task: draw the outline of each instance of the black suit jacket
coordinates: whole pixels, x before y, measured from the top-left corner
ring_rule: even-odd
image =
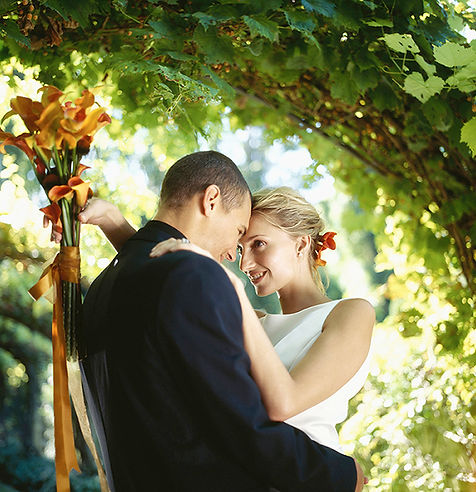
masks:
[[[220,265],[206,257],[185,251],[173,253],[154,259],[149,258],[149,252],[156,243],[171,237],[184,237],[179,231],[160,221],[151,221],[131,238],[112,262],[91,285],[84,302],[84,340],[89,354],[81,363],[85,393],[102,452],[109,483],[113,491],[216,492],[263,491],[272,486],[282,491],[326,491],[351,492],[355,489],[356,473],[353,459],[310,440],[303,432],[287,425],[270,421],[262,404],[259,391],[250,375],[250,363],[243,346],[242,317],[239,301],[234,289]]]

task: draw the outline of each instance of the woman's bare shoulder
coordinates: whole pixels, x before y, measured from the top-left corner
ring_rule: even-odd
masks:
[[[367,300],[362,298],[350,298],[346,299],[342,299],[332,310],[329,314],[325,322],[325,327],[335,323],[342,323],[348,321],[352,323],[353,325],[358,324],[369,326],[369,325],[373,326],[375,319],[375,310],[371,303]]]

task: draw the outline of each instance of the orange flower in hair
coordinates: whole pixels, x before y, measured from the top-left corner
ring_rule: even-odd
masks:
[[[338,233],[334,232],[327,232],[322,237],[321,235],[319,239],[321,243],[315,251],[317,256],[315,261],[318,266],[325,266],[327,262],[321,259],[321,254],[323,250],[329,249],[336,250],[336,244],[334,238],[334,236]]]

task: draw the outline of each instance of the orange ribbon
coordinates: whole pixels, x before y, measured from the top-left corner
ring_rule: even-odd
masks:
[[[69,474],[72,468],[80,472],[76,454],[73,434],[71,408],[68,387],[68,377],[66,363],[66,346],[63,322],[63,315],[61,281],[79,283],[79,248],[62,246],[60,251],[56,256],[53,262],[46,268],[37,284],[28,291],[36,301],[44,295],[53,303],[52,337],[53,357],[54,414],[55,458],[57,492],[70,492]]]

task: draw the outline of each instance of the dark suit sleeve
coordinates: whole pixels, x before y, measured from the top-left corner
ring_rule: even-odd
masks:
[[[270,421],[262,403],[259,391],[250,374],[250,363],[243,344],[241,308],[235,290],[220,266],[210,259],[195,254],[191,254],[170,273],[160,296],[158,316],[160,342],[163,348],[173,353],[172,359],[178,367],[172,368],[186,378],[188,390],[192,393],[200,418],[208,419],[210,432],[226,447],[232,458],[265,484],[274,486],[282,491],[326,491],[351,492],[355,491],[356,473],[353,459],[312,441],[302,432],[288,425]]]

